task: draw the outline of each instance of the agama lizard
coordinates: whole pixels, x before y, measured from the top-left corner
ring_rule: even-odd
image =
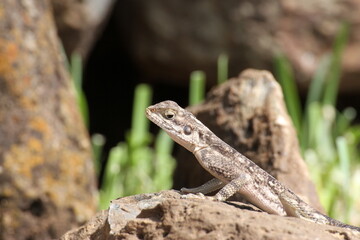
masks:
[[[275,214],[283,216],[291,216],[300,218],[317,223],[352,229],[360,232],[360,228],[346,224],[331,218],[321,213],[303,201],[298,196],[268,173],[261,168],[252,161],[237,151],[219,138],[211,131],[190,112],[182,108],[176,103],[172,101],[164,101],[147,108],[146,113],[147,118],[166,131],[169,136],[176,142],[194,154],[201,166],[216,178],[196,188],[182,188],[181,191],[188,193],[199,193],[206,194],[214,191],[220,189],[213,198],[219,201],[224,201],[237,192],[251,203],[263,210],[271,214]]]

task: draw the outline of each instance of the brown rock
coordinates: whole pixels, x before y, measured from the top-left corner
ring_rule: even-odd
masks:
[[[344,52],[343,71],[344,75],[342,89],[348,91],[355,91],[360,89],[359,75],[360,49],[360,1],[354,0],[319,1],[271,0],[261,1],[245,0],[211,1],[185,1],[140,0],[127,2],[120,10],[120,19],[125,22],[121,31],[123,36],[129,36],[126,48],[146,77],[157,79],[163,79],[177,84],[182,83],[187,85],[189,73],[198,69],[206,71],[209,80],[214,84],[216,77],[216,60],[220,53],[227,53],[230,58],[230,76],[234,76],[241,70],[249,67],[269,70],[273,68],[273,59],[277,53],[282,52],[289,58],[300,83],[306,85],[312,76],[322,57],[331,51],[335,37],[343,20],[349,22],[351,29],[349,43]]]
[[[110,231],[110,227],[108,221],[108,212],[109,211],[105,210],[98,213],[84,225],[76,229],[69,231],[60,238],[60,239],[65,240],[73,240],[90,239],[94,240],[109,239]]]
[[[12,240],[33,239],[50,239],[61,236],[64,232],[87,221],[96,212],[97,200],[97,193],[89,140],[83,120],[80,115],[74,94],[74,90],[62,57],[60,44],[57,36],[50,5],[47,0],[26,1],[18,0],[2,0],[0,6],[0,239]]]
[[[238,78],[234,78],[210,91],[204,103],[189,108],[196,116],[220,138],[253,161],[291,189],[317,209],[322,209],[318,199],[314,185],[309,178],[308,170],[300,154],[296,133],[285,106],[280,86],[269,72],[250,69],[242,72]],[[183,148],[180,148],[178,154],[178,165],[175,173],[174,184],[175,188],[199,186],[212,177],[200,165],[192,154]]]
[[[359,239],[360,234],[346,229],[317,224],[296,218],[276,216],[261,212],[248,205],[235,202],[217,202],[201,199],[182,199],[176,191],[164,191],[159,193],[138,195],[123,198],[112,201],[107,218],[105,213],[100,213],[86,225],[65,234],[60,240],[85,239],[95,239],[99,240],[110,239],[182,239],[186,240],[195,239],[219,240],[226,239],[263,239],[274,240],[284,239],[288,240],[309,239],[336,240],[341,239],[352,240]]]
[[[102,30],[107,19],[112,6],[115,1],[113,0],[93,0],[89,1],[77,0],[51,0],[54,16],[58,31],[60,37],[64,46],[66,52],[69,56],[74,52],[78,53],[85,58],[91,49],[92,46],[98,35]]]

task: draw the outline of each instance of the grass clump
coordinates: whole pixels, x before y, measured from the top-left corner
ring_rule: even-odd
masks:
[[[299,94],[296,87],[291,67],[287,60],[282,56],[277,57],[276,62],[276,67],[277,77],[283,89],[285,100],[291,117],[297,130],[302,153],[308,165],[312,177],[320,194],[320,200],[328,214],[332,217],[347,222],[360,223],[360,207],[355,205],[355,200],[360,198],[360,171],[359,152],[358,148],[360,141],[360,126],[351,124],[356,115],[355,109],[349,107],[341,111],[336,108],[336,103],[341,73],[341,56],[346,43],[349,30],[348,25],[344,24],[336,38],[332,53],[323,57],[315,74],[311,82],[305,104],[302,110]]]

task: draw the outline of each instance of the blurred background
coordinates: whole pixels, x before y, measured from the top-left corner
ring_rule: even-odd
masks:
[[[90,134],[101,133],[106,139],[102,158],[106,162],[108,150],[120,141],[125,141],[126,132],[131,126],[132,103],[135,86],[140,83],[146,83],[152,86],[153,103],[170,98],[185,107],[189,104],[188,86],[190,73],[199,69],[206,77],[206,90],[216,85],[218,76],[219,56],[226,56],[226,71],[229,77],[237,76],[243,69],[250,68],[265,69],[271,71],[283,86],[289,112],[297,129],[303,155],[309,166],[311,173],[320,193],[320,198],[327,212],[333,217],[359,224],[359,219],[354,212],[360,210],[359,193],[359,133],[357,113],[359,106],[358,96],[360,88],[360,47],[359,43],[360,35],[360,3],[354,0],[340,1],[272,1],[148,1],[144,0],[130,1],[114,1],[99,35],[91,48],[84,50],[81,46],[69,49],[65,40],[63,43],[68,54],[74,51],[82,53],[84,61],[84,91],[89,103],[90,123],[89,128]],[[341,162],[339,152],[343,152],[347,158]],[[66,39],[59,31],[61,38]]]
[[[274,72],[274,59],[277,54],[282,53],[288,60],[293,69],[296,81],[300,89],[301,96],[304,100],[310,82],[323,56],[331,53],[335,38],[345,20],[352,25],[348,41],[343,53],[339,108],[356,104],[355,97],[360,86],[359,77],[360,48],[358,44],[360,36],[358,32],[360,17],[357,13],[360,7],[357,1],[346,1],[318,2],[308,1],[301,3],[294,1],[228,1],[224,2],[210,1],[158,1],[124,0],[114,2],[101,29],[92,46],[88,48],[79,41],[77,45],[71,36],[77,34],[65,29],[72,27],[64,25],[58,20],[59,33],[68,54],[75,52],[81,53],[84,60],[84,90],[89,102],[90,114],[90,133],[103,133],[107,138],[108,144],[113,145],[123,138],[125,129],[130,129],[131,104],[134,88],[140,81],[152,84],[154,91],[154,102],[165,99],[172,99],[183,105],[187,104],[187,92],[190,73],[195,70],[203,70],[207,77],[207,87],[215,86],[217,74],[217,60],[220,54],[227,54],[229,58],[229,77],[237,76],[242,69],[249,68],[266,69]],[[81,24],[75,20],[68,19],[72,24],[76,23],[86,29],[85,23]],[[57,16],[72,15],[73,8],[69,7],[68,12]]]
[[[245,68],[268,69],[282,85],[288,110],[296,127],[302,152],[318,190],[326,212],[333,217],[356,225],[360,225],[360,151],[359,102],[360,81],[360,2],[355,0],[314,1],[276,0],[231,0],[225,1],[203,0],[193,1],[127,0],[50,0],[49,6],[67,63],[67,68],[74,82],[77,102],[92,143],[92,152],[97,175],[96,184],[100,191],[100,209],[108,208],[109,200],[122,196],[172,188],[172,172],[175,167],[175,161],[171,155],[174,147],[170,139],[145,119],[143,112],[146,106],[164,100],[171,99],[183,107],[201,101],[206,91],[220,83],[225,78],[235,77]],[[190,96],[189,85],[191,81],[201,81],[195,97]],[[1,11],[12,11],[5,8]],[[17,7],[10,4],[4,6]],[[28,0],[27,5],[34,1]]]

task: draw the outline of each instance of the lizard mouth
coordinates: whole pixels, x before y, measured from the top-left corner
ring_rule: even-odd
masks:
[[[153,108],[150,107],[146,108],[146,109],[145,113],[147,118],[152,119],[151,113],[153,112]]]
[[[159,122],[160,122],[156,113],[153,113],[157,110],[151,106],[150,106],[146,108],[145,113],[146,117],[151,121],[157,125],[160,126]]]

